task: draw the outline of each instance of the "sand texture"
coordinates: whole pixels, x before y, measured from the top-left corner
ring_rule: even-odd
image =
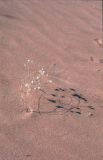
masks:
[[[103,160],[103,52],[102,29],[102,0],[0,0],[0,160]]]

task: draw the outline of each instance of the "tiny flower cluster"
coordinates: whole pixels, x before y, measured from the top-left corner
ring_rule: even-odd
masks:
[[[45,69],[43,68],[40,69],[36,72],[31,74],[30,68],[29,65],[33,63],[33,61],[29,59],[28,59],[26,63],[25,65],[24,63],[24,67],[27,68],[27,72],[29,73],[27,73],[25,78],[23,79],[22,84],[23,87],[21,88],[25,88],[24,89],[26,93],[33,91],[31,90],[40,90],[45,86],[45,82],[46,84],[49,83],[53,83],[53,82],[50,78],[49,80],[49,75]]]
[[[25,64],[24,65],[25,70],[24,68],[24,70],[25,74],[23,78],[21,79],[20,88],[20,99],[23,106],[26,106],[29,111],[32,112],[32,111],[34,107],[37,103],[38,99],[37,101],[39,95],[41,94],[44,89],[45,92],[45,88],[46,88],[48,84],[54,83],[53,82],[50,77],[51,77],[47,70],[43,67],[42,67],[38,69],[38,68],[38,64],[36,67],[35,66],[32,60],[28,59],[27,60]],[[36,68],[37,67],[37,69],[34,68]],[[36,95],[38,96],[35,96]]]

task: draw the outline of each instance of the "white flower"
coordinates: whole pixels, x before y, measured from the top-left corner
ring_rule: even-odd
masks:
[[[28,59],[27,61],[29,64],[30,60],[30,59]]]
[[[40,75],[44,75],[45,74],[45,70],[44,72],[43,68],[40,70],[39,71]]]
[[[39,77],[39,76],[37,76],[36,78],[38,81]]]
[[[32,84],[35,82],[32,80],[31,83]]]
[[[27,87],[28,89],[29,85],[28,82],[27,84],[26,82],[25,87]]]
[[[40,86],[38,86],[38,90],[40,90]]]
[[[48,80],[49,84],[50,83],[54,82],[52,80]]]

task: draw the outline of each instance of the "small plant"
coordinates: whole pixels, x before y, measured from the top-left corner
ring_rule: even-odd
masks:
[[[22,105],[25,106],[28,112],[33,112],[35,110],[39,103],[38,100],[40,100],[41,95],[45,92],[45,88],[47,84],[49,84],[53,83],[53,81],[50,77],[48,72],[47,71],[47,70],[42,67],[36,70],[35,68],[37,67],[33,67],[34,65],[33,61],[29,59],[28,59],[24,65],[25,70],[25,72],[26,70],[25,75],[22,79],[20,85],[20,94]]]
[[[55,71],[51,73],[52,68],[51,66],[48,70],[43,67],[37,67],[37,65],[35,66],[33,61],[29,59],[28,59],[24,65],[25,74],[21,80],[20,85],[20,97],[22,105],[25,109],[26,112],[33,113],[33,112],[37,113],[41,115],[42,114],[66,114],[70,113],[74,114],[79,115],[79,116],[83,114],[84,110],[89,110],[88,115],[89,116],[93,116],[93,113],[92,113],[95,109],[93,106],[89,105],[88,105],[88,101],[83,95],[79,93],[76,89],[72,88],[67,89],[67,87],[65,88],[62,86],[64,82],[64,80],[62,80],[56,77],[55,73],[57,72]],[[53,70],[55,70],[55,65],[53,65]],[[62,81],[63,82],[61,86],[60,84],[60,81]],[[56,83],[55,80],[60,80]],[[85,107],[85,105],[87,105],[89,106]]]

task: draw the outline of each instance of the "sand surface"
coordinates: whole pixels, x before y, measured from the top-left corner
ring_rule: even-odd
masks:
[[[102,31],[102,0],[0,0],[0,160],[103,160],[103,54]]]

